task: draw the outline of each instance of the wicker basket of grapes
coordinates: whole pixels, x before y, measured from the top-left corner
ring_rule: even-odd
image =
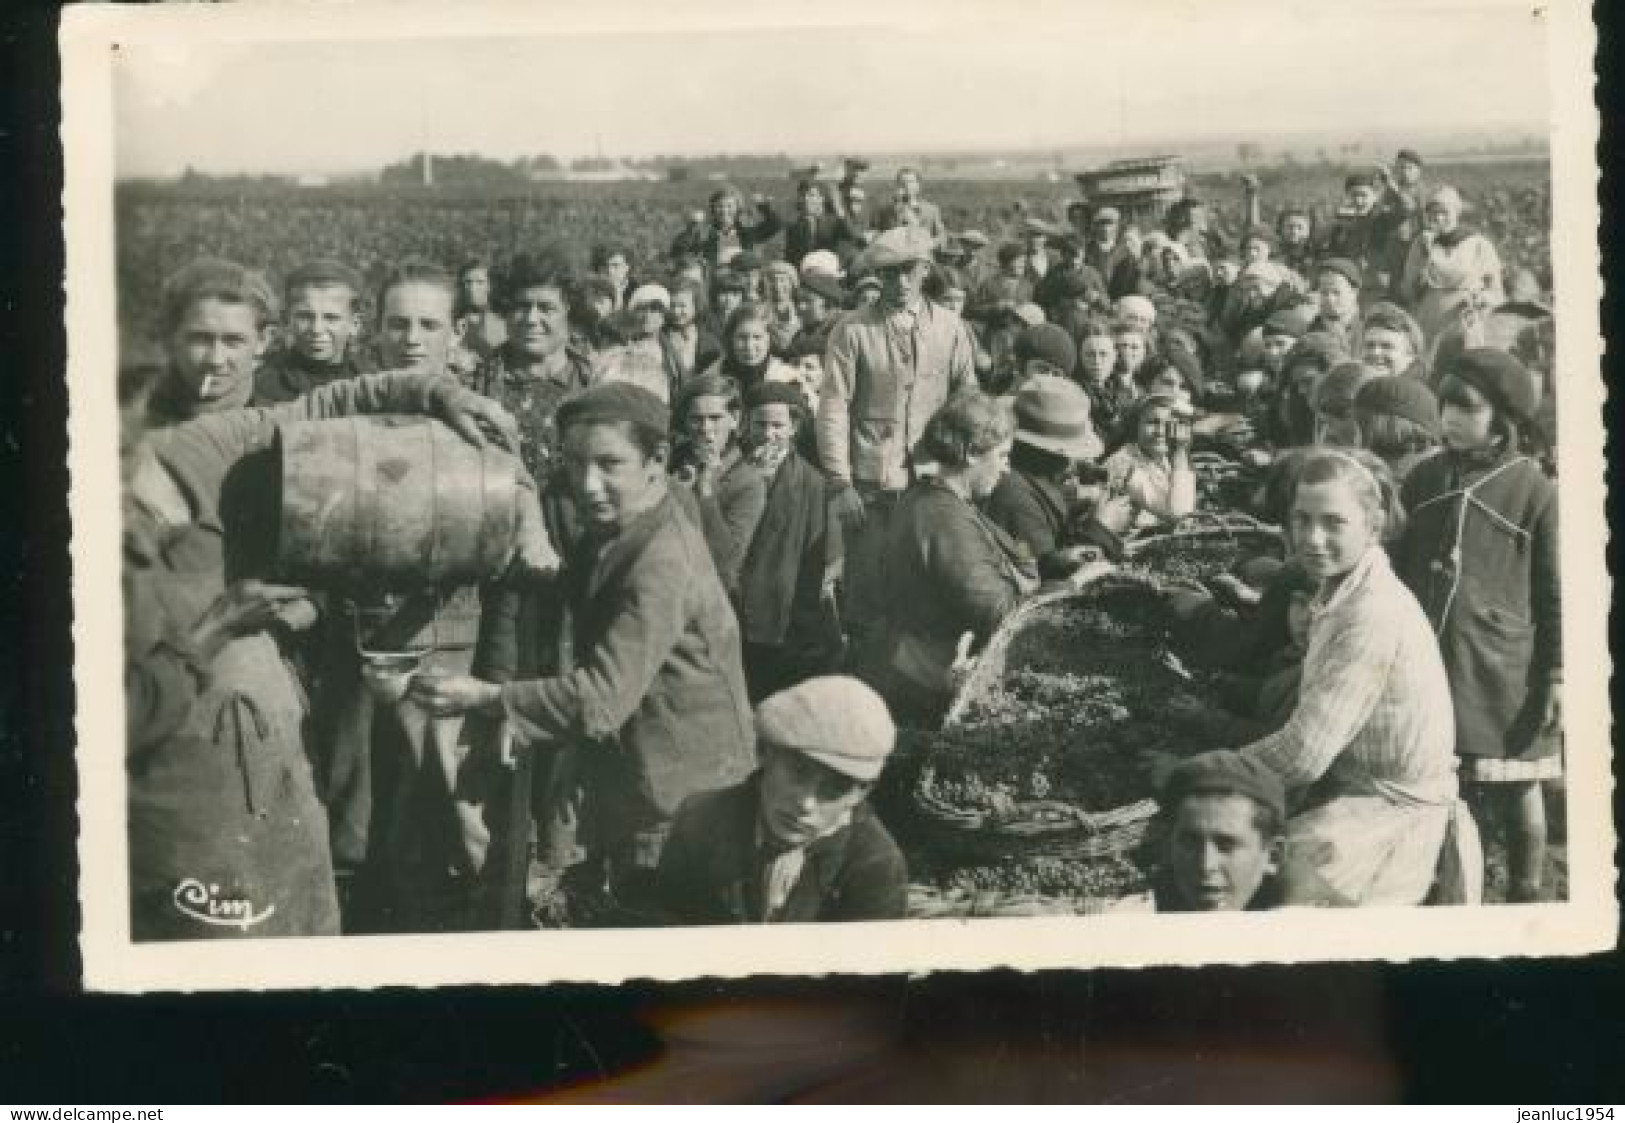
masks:
[[[1178,524],[1172,530],[1138,537],[1126,543],[1126,554],[1135,567],[1148,570],[1171,582],[1204,583],[1219,575],[1231,572],[1242,562],[1255,557],[1265,556],[1281,559],[1286,553],[1284,538],[1280,531],[1240,511],[1203,512]]]
[[[978,866],[1035,858],[1089,862],[1125,856],[1144,843],[1157,809],[1140,758],[1146,749],[1186,753],[1238,743],[1242,736],[1202,675],[1187,670],[1174,647],[1170,586],[1152,573],[1111,569],[1083,586],[1037,597],[1013,613],[991,640],[910,779],[910,810],[921,839],[940,860]]]

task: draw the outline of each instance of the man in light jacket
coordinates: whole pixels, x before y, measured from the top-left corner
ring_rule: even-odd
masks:
[[[847,618],[855,627],[854,641],[862,643],[862,622],[884,617],[874,600],[880,595],[880,554],[891,510],[916,473],[913,451],[931,416],[957,391],[974,386],[974,346],[967,327],[955,312],[925,300],[921,288],[931,269],[932,240],[924,230],[905,226],[881,233],[861,257],[860,271],[872,271],[883,283],[878,303],[843,317],[831,331],[825,357],[825,382],[819,403],[816,431],[820,459],[835,492],[835,508],[848,534],[845,570]]]

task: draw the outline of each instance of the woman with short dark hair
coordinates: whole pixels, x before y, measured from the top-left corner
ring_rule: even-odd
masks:
[[[867,674],[904,724],[932,727],[939,723],[952,697],[952,666],[968,635],[972,646],[983,645],[1034,582],[1016,563],[1022,553],[1011,538],[983,514],[978,504],[991,495],[1007,469],[1016,425],[1009,409],[1000,401],[971,390],[951,398],[927,423],[916,453],[934,464],[934,472],[916,481],[902,497],[891,518],[884,561],[887,615],[882,624],[883,644]]]

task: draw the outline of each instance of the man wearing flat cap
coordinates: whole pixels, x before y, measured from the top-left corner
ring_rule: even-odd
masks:
[[[691,797],[680,810],[657,872],[658,900],[674,924],[794,923],[899,919],[905,914],[908,875],[901,852],[866,800],[896,742],[896,729],[883,701],[871,688],[848,676],[816,677],[765,700],[755,714],[761,769],[738,785]]]
[[[1384,190],[1377,209],[1384,215],[1384,235],[1387,245],[1387,268],[1391,287],[1397,286],[1412,242],[1421,231],[1424,205],[1429,190],[1423,180],[1424,160],[1413,148],[1402,148],[1396,155],[1392,171],[1380,169]]]
[[[975,385],[974,345],[967,327],[955,312],[924,299],[923,284],[931,269],[932,241],[925,231],[905,225],[878,236],[859,259],[858,271],[872,273],[881,283],[880,300],[841,318],[830,332],[816,426],[820,461],[833,486],[836,510],[847,530],[846,585],[847,619],[859,622],[881,619],[879,558],[891,510],[915,476],[913,451],[930,418],[955,391]]]
[[[1164,865],[1154,885],[1158,911],[1250,911],[1275,907],[1280,901],[1278,874],[1285,852],[1286,797],[1282,781],[1271,769],[1235,751],[1216,750],[1185,759],[1170,775],[1158,800],[1168,825]]]

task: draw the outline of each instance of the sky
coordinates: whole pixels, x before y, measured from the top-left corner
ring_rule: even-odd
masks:
[[[115,60],[116,157],[120,176],[175,174],[187,166],[213,173],[329,174],[372,169],[422,149],[497,157],[733,153],[925,152],[1149,144],[1160,138],[1244,139],[1298,133],[1515,130],[1546,132],[1548,80],[1542,21],[1517,0],[1062,0],[891,0],[828,0],[818,3],[620,0],[500,8],[488,19],[466,5],[282,5],[246,0],[238,5],[145,9]]]

